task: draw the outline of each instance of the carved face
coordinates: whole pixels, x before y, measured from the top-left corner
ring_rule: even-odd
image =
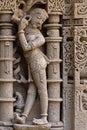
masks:
[[[43,23],[44,23],[45,19],[42,15],[41,17],[41,14],[36,14],[36,16],[35,14],[33,18],[32,16],[31,23],[34,28],[39,28],[40,30]]]

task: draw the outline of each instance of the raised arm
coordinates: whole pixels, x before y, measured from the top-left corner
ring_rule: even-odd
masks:
[[[31,49],[31,47],[28,43],[24,33],[24,29],[28,26],[28,22],[30,22],[26,19],[24,18],[26,17],[24,17],[19,24],[18,31],[19,29],[18,33],[21,46],[24,51],[32,50]]]
[[[19,38],[22,48],[25,51],[31,50],[41,46],[45,43],[45,40],[42,34],[37,35],[36,38],[33,40],[32,41],[29,41],[27,42],[27,40],[26,38],[23,30],[20,30],[18,33],[19,34]],[[29,43],[28,43],[29,42]]]
[[[19,39],[22,47],[24,51],[26,51],[34,49],[41,46],[45,43],[45,39],[41,33],[37,28],[38,26],[37,25],[40,24],[39,27],[40,25],[41,27],[42,23],[39,23],[39,18],[38,20],[36,17],[36,21],[33,21],[37,23],[36,24],[35,26],[37,27],[35,28],[32,26],[33,22],[30,23],[29,22],[26,18],[23,18],[20,23],[19,26]],[[29,31],[33,32],[32,33],[28,32],[30,33],[29,38],[28,40],[26,36],[24,33],[24,31],[27,26],[30,26],[28,27]],[[41,21],[40,22],[42,22],[42,18]],[[35,36],[34,37],[34,38],[31,37]],[[35,20],[34,18],[33,20]]]
[[[28,44],[23,30],[21,30],[17,33],[19,34],[19,39],[23,50],[26,51],[31,50],[31,46]]]

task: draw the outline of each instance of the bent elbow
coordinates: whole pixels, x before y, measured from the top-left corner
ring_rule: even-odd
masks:
[[[45,38],[43,37],[41,41],[42,41],[42,44],[46,43],[45,42]]]

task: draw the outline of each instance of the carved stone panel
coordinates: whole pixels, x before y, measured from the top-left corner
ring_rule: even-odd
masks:
[[[20,129],[29,130],[87,130],[87,0],[0,0],[0,129],[5,130],[9,129],[22,130]]]

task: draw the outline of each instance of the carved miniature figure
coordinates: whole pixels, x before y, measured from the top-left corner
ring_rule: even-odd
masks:
[[[30,14],[23,17],[19,25],[19,33],[18,31],[20,43],[24,52],[24,55],[26,59],[28,66],[29,66],[32,77],[35,84],[36,88],[34,87],[33,86],[29,86],[28,94],[27,96],[26,103],[24,108],[24,112],[20,115],[16,115],[16,119],[17,123],[25,123],[25,121],[28,115],[29,114],[34,102],[36,94],[36,89],[37,88],[38,89],[38,93],[40,97],[41,113],[41,119],[35,119],[34,117],[33,122],[35,124],[46,124],[48,123],[47,118],[48,100],[47,87],[46,74],[46,70],[47,62],[49,62],[48,58],[43,54],[39,48],[41,46],[45,43],[45,40],[43,36],[40,31],[41,27],[44,22],[48,17],[48,15],[44,9],[37,8],[30,11]]]

